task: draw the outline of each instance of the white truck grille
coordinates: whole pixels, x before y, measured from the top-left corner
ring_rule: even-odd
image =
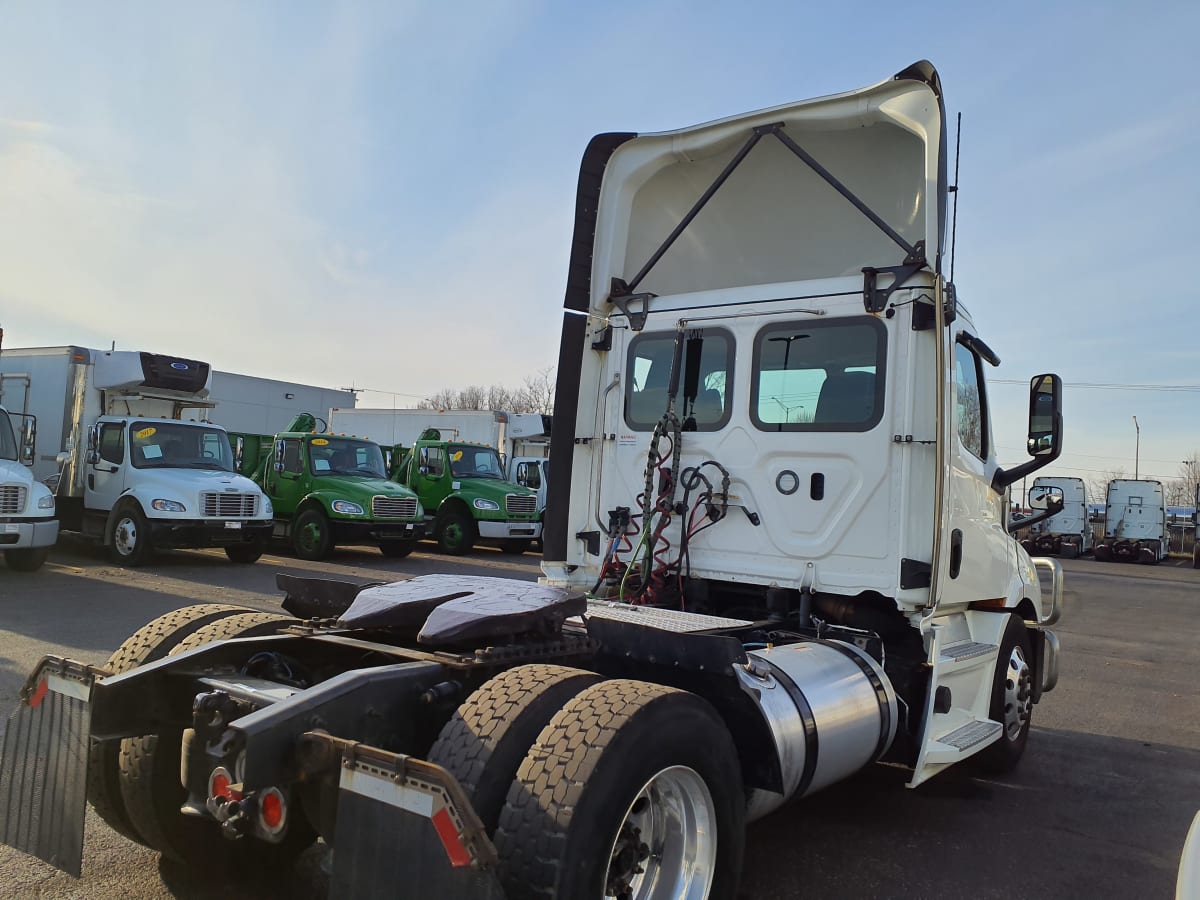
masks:
[[[536,512],[536,507],[537,499],[536,495],[520,495],[510,494],[506,496],[506,510],[508,514],[517,515],[528,515]]]
[[[0,514],[7,515],[15,515],[23,512],[26,501],[26,487],[19,485],[0,485]]]
[[[376,496],[372,498],[372,515],[377,518],[401,518],[408,519],[415,518],[417,507],[417,498]]]
[[[257,513],[258,495],[251,493],[217,492],[205,492],[201,495],[203,516],[208,517],[237,518],[253,518]]]

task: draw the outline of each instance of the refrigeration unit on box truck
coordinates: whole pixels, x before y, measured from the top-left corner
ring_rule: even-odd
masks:
[[[241,863],[269,876],[321,836],[331,845],[331,897],[733,899],[742,867],[746,824],[881,760],[906,768],[913,788],[966,759],[1000,772],[1018,764],[1029,740],[1033,705],[1056,683],[1061,568],[1055,559],[1033,558],[1004,531],[1009,487],[1062,452],[1061,379],[1041,374],[1030,382],[1026,461],[1007,470],[998,464],[984,373],[999,362],[945,276],[946,126],[939,75],[923,61],[874,86],[662,134],[602,133],[587,146],[580,172],[560,346],[543,583],[464,575],[427,575],[383,586],[281,576],[286,617],[210,605],[177,611],[129,638],[155,660],[135,668],[127,651],[100,668],[50,656],[32,673],[7,733],[0,779],[22,787],[0,821],[4,841],[78,873],[83,853],[84,778],[96,813],[124,834],[196,869]],[[995,812],[985,798],[965,797],[985,835]],[[913,870],[929,871],[929,854],[914,853]]]
[[[0,374],[20,373],[27,378],[22,411],[38,417],[39,445],[33,468],[36,479],[54,482],[58,521],[63,531],[75,532],[104,544],[115,562],[132,567],[146,562],[157,548],[223,547],[232,561],[248,563],[259,559],[271,531],[273,516],[269,501],[252,481],[236,473],[227,432],[203,418],[212,405],[208,400],[211,372],[207,363],[170,356],[134,351],[100,351],[69,346],[9,350],[0,355]]]
[[[1137,562],[1147,564],[1157,564],[1168,555],[1168,540],[1165,499],[1161,482],[1150,480],[1117,479],[1108,483],[1104,537],[1096,543],[1094,552],[1096,560]]]
[[[1085,484],[1082,479],[1069,477],[1038,476],[1029,492],[1030,505],[1045,510],[1047,496],[1052,494],[1062,502],[1062,509],[1051,517],[1031,525],[1028,537],[1022,543],[1028,553],[1075,558],[1093,549],[1093,532],[1088,513],[1088,498]]]

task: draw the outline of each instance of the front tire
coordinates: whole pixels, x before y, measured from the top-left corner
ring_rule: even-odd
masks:
[[[1029,663],[1031,657],[1030,642],[1024,623],[1016,615],[1010,616],[1002,638],[993,680],[989,717],[1002,725],[1001,737],[978,754],[977,759],[981,766],[990,771],[999,773],[1014,770],[1022,757],[1027,743],[1032,714],[1033,671]]]
[[[612,896],[652,900],[669,897],[733,898],[739,878],[743,853],[745,799],[738,758],[729,731],[711,705],[694,694],[661,685],[629,680],[610,680],[584,690],[554,716],[521,765],[501,813],[495,841],[501,860],[501,873],[509,899]]]
[[[153,550],[151,543],[149,525],[142,511],[135,505],[130,504],[119,509],[112,515],[112,523],[109,534],[109,547],[112,560],[119,565],[132,568],[142,565],[152,556]]]
[[[220,874],[232,866],[239,867],[245,863],[257,866],[284,864],[312,843],[316,837],[300,815],[292,819],[288,834],[279,845],[255,841],[230,841],[225,839],[214,822],[182,815],[180,808],[187,798],[187,790],[180,784],[182,728],[167,728],[158,734],[122,740],[120,756],[120,790],[130,822],[149,847],[176,861],[198,870]],[[272,634],[297,619],[273,613],[243,612],[213,621],[195,631],[173,647],[168,655],[176,655],[215,641]]]
[[[437,541],[439,549],[444,553],[457,556],[469,553],[473,547],[476,538],[475,522],[465,513],[455,508],[439,515],[437,529]]]
[[[388,540],[380,542],[379,547],[383,556],[390,558],[403,558],[409,556],[416,548],[418,542],[415,540]]]
[[[31,572],[41,568],[48,558],[49,550],[48,546],[38,548],[24,548],[5,551],[5,561],[10,569],[21,572]]]
[[[303,559],[313,561],[324,559],[333,549],[331,527],[328,519],[320,509],[310,508],[301,512],[292,524],[291,536],[293,549],[296,555]]]
[[[239,564],[252,564],[257,562],[265,552],[265,543],[257,542],[230,545],[225,548],[225,552],[230,561]]]

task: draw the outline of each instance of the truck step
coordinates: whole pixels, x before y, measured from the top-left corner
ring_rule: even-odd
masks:
[[[588,602],[587,616],[610,619],[678,633],[692,633],[712,630],[744,627],[754,624],[746,620],[719,617],[681,611],[594,600]]]
[[[963,724],[940,736],[929,744],[925,757],[925,764],[953,763],[970,755],[976,750],[993,742],[1000,734],[1002,727],[998,722],[971,718]]]
[[[998,649],[997,645],[973,641],[965,641],[940,648],[939,653],[939,670],[944,673],[966,670],[989,664],[995,660]]]

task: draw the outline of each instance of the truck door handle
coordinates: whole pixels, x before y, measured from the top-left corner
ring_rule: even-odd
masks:
[[[951,538],[949,568],[949,577],[953,579],[957,578],[960,570],[962,559],[962,531],[959,529],[954,529],[951,534]]]

